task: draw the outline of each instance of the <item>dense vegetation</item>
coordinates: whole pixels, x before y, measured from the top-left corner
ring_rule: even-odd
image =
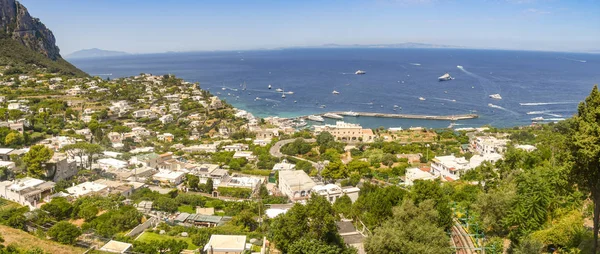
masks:
[[[40,67],[41,68],[46,68],[46,72],[53,73],[58,73],[64,75],[70,75],[82,77],[89,76],[62,58],[54,61],[41,54],[31,50],[16,41],[9,38],[0,37],[0,64],[12,66],[12,67],[4,72],[5,75],[27,73]],[[3,33],[2,36],[6,36]]]

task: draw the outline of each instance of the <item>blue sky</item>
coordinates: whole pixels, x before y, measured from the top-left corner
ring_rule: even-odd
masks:
[[[32,16],[40,18],[54,33],[63,55],[82,49],[97,48],[138,53],[208,50],[236,50],[298,46],[315,46],[329,43],[346,44],[379,44],[413,42],[454,45],[478,48],[490,48],[567,51],[600,50],[600,1],[596,0],[374,0],[305,0],[301,1],[281,0],[219,0],[213,1],[179,0],[175,1],[157,0],[21,0]]]

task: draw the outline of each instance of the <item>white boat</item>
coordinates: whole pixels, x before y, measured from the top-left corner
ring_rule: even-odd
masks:
[[[268,88],[269,89],[273,88],[272,87],[269,83]]]
[[[335,90],[331,93],[334,94],[339,94],[339,92]]]
[[[457,65],[457,68],[462,69],[463,69],[463,66],[459,65]]]
[[[255,100],[261,100],[261,98],[260,97],[257,97],[253,100],[257,101]]]
[[[279,88],[278,88],[274,91],[279,92],[283,92],[283,89]]]
[[[226,88],[224,87],[222,87],[222,90],[226,90]]]
[[[423,97],[419,97],[419,100],[423,101],[427,100]]]
[[[531,119],[533,121],[542,121],[546,120],[542,117],[536,117]]]
[[[400,109],[400,110],[403,108],[397,105],[392,106],[395,108],[393,109]]]
[[[324,122],[324,121],[323,117],[315,115],[309,115],[307,118],[308,120],[320,122]]]
[[[281,98],[282,96],[282,98],[286,98],[285,94],[282,94]]]
[[[360,115],[359,114],[355,112],[351,111],[346,111],[348,112],[343,112],[342,115],[348,116],[352,116],[356,117]]]
[[[246,83],[245,81],[242,85],[242,90],[246,90]]]
[[[290,91],[286,92],[282,92],[285,94],[292,95],[295,93],[293,91]]]
[[[450,75],[449,73],[445,73],[445,74],[439,77],[438,78],[439,81],[448,81],[453,79]]]
[[[452,121],[449,126],[446,128],[452,129],[455,125],[454,121],[453,123]]]
[[[333,113],[325,113],[323,116],[323,117],[335,119],[341,119],[339,120],[343,119],[343,116]]]
[[[358,70],[354,73],[357,75],[361,75],[366,74],[366,71],[360,70]]]
[[[325,108],[327,106],[325,105],[321,105],[320,108]]]
[[[493,94],[488,96],[493,99],[501,100],[503,98],[499,95],[501,94]]]
[[[295,103],[297,103],[296,99],[294,102]]]

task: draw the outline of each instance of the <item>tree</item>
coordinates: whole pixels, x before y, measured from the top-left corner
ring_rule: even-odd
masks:
[[[204,192],[208,193],[212,193],[213,189],[214,189],[213,182],[212,178],[208,178],[206,183],[205,186]]]
[[[486,233],[495,236],[505,236],[507,233],[507,229],[503,223],[509,212],[514,201],[516,193],[513,186],[501,188],[492,190],[487,193],[480,193],[473,205],[474,212],[480,216],[480,220]]]
[[[329,245],[321,241],[316,240],[312,239],[303,238],[298,241],[294,242],[290,247],[287,253],[292,254],[311,254],[315,253],[322,254],[349,254],[356,253],[355,249],[348,248],[344,249],[334,245]]]
[[[187,182],[186,180],[187,187],[194,190],[198,188],[199,181],[199,177],[195,175],[189,174],[186,176]]]
[[[347,172],[346,167],[341,161],[334,161],[336,162],[331,162],[322,170],[321,175],[323,177],[327,179],[339,179],[344,178],[348,176]]]
[[[84,218],[86,220],[84,221],[89,221],[96,217],[99,211],[97,207],[93,204],[90,203],[82,206],[77,214],[80,218]]]
[[[445,229],[449,229],[452,225],[452,212],[449,203],[449,198],[447,194],[443,192],[439,181],[416,180],[411,190],[411,196],[416,205],[425,200],[431,199],[435,201],[435,207],[438,212],[438,225]]]
[[[23,144],[24,142],[24,140],[23,135],[22,135],[18,132],[10,132],[5,138],[4,144],[7,146],[15,148]]]
[[[436,209],[434,208],[435,202],[431,200],[426,200],[422,202],[417,206],[410,200],[405,200],[403,204],[399,207],[394,208],[394,216],[385,222],[382,226],[375,229],[373,235],[367,238],[365,244],[365,248],[368,253],[380,253],[382,254],[391,253],[418,254],[423,253],[452,253],[450,246],[450,241],[443,228],[436,225],[439,219]]]
[[[33,145],[30,149],[23,157],[23,162],[25,163],[27,170],[29,176],[37,178],[44,178],[45,176],[46,170],[43,165],[49,160],[51,159],[54,153],[52,150],[43,145]]]
[[[173,212],[177,211],[178,205],[175,199],[164,197],[159,197],[153,204],[153,208],[154,206],[157,210],[169,212]]]
[[[321,133],[317,135],[316,139],[319,146],[325,146],[331,142],[335,142],[335,138],[328,132],[321,132]]]
[[[49,213],[50,215],[58,220],[62,220],[70,217],[73,209],[73,207],[69,201],[62,197],[55,197],[57,198],[53,198],[50,202],[45,204],[41,206],[41,209]]]
[[[598,246],[598,235],[600,227],[600,130],[600,93],[596,84],[590,94],[584,101],[579,104],[577,113],[572,119],[572,132],[569,136],[568,146],[571,153],[571,172],[572,180],[580,189],[590,191],[590,196],[594,204],[593,215],[593,252],[596,253]]]
[[[352,207],[352,203],[351,199],[348,196],[344,194],[344,195],[337,199],[333,205],[333,208],[336,213],[337,214],[341,214],[345,217],[349,217],[351,214]]]
[[[74,225],[68,222],[64,221],[60,221],[53,226],[48,230],[48,235],[57,241],[64,244],[75,244],[76,240],[82,233],[80,229]]]

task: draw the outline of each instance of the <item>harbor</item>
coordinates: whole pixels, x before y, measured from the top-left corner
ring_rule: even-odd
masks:
[[[369,117],[390,118],[409,119],[432,120],[442,120],[455,121],[462,120],[475,119],[480,116],[476,114],[468,114],[446,115],[428,115],[406,114],[380,113],[368,112],[352,112],[352,116],[358,117],[361,116]],[[348,116],[348,112],[334,111],[336,112],[330,112],[319,114],[315,114],[315,116],[336,115],[344,115]],[[303,116],[299,119],[307,119],[309,116]]]

